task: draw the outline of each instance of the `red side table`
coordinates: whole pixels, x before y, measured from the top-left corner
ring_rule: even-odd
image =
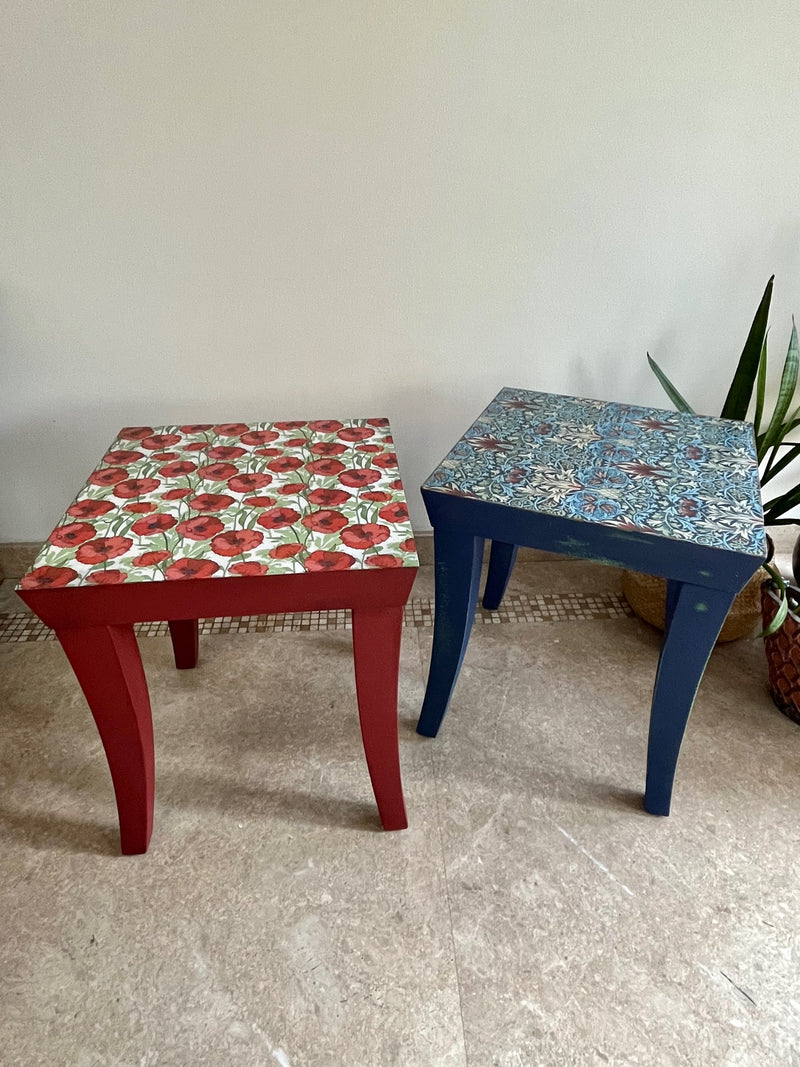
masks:
[[[407,827],[398,757],[397,688],[402,616],[419,563],[387,419],[344,420],[124,428],[93,472],[19,585],[20,596],[57,635],[90,706],[107,755],[117,801],[122,853],[145,853],[153,828],[154,752],[149,695],[133,626],[140,622],[167,620],[177,668],[197,665],[199,618],[351,608],[357,697],[366,758],[383,827],[389,831]]]

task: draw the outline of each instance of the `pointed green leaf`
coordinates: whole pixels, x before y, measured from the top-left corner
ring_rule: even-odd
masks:
[[[759,365],[762,350],[766,333],[774,279],[773,275],[768,282],[756,313],[721,413],[722,418],[744,420],[747,414]]]
[[[760,479],[762,487],[800,456],[800,444],[794,444],[789,448],[780,461],[769,467],[762,475]]]
[[[787,431],[784,421],[794,396],[797,383],[800,360],[796,327],[793,320],[792,332],[782,374],[777,400],[771,421],[765,435],[764,447],[768,448],[782,441]]]
[[[650,367],[677,410],[686,413],[695,414],[692,408],[685,399],[672,384],[653,358],[647,352],[647,357]]]
[[[757,439],[761,431],[761,420],[763,412],[766,385],[767,363],[767,337],[765,336],[760,356],[758,370],[756,388],[756,406],[753,420],[754,430]]]

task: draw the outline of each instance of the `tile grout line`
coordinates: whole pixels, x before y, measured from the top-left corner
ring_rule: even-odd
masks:
[[[529,623],[586,621],[630,617],[632,612],[621,594],[548,593],[535,595],[519,594],[508,595],[498,610],[490,612],[478,607],[474,621],[479,624],[494,625],[521,622]],[[350,611],[346,609],[333,609],[324,611],[200,619],[200,635],[240,633],[277,633],[351,629]],[[56,634],[35,616],[27,613],[0,614],[0,643],[21,643],[54,640]],[[410,599],[404,609],[403,627],[415,629],[430,628],[434,620],[434,597],[415,597]],[[168,632],[167,622],[146,622],[135,625],[136,634],[141,637],[165,636]]]

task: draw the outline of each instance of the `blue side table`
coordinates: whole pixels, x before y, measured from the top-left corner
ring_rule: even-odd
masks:
[[[458,677],[474,618],[485,538],[493,542],[483,604],[490,610],[500,605],[520,545],[627,567],[667,578],[666,631],[657,671],[650,718],[645,807],[652,814],[668,815],[676,766],[686,724],[706,664],[733,599],[767,555],[753,429],[748,423],[516,389],[506,388],[499,393],[423,485],[422,494],[434,530],[436,603],[433,651],[426,694],[417,729],[424,736],[436,737]]]

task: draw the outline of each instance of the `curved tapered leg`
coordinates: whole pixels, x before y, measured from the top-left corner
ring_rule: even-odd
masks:
[[[402,605],[378,609],[352,608],[354,662],[358,704],[362,738],[370,776],[382,824],[385,830],[402,830],[408,825],[404,803],[399,760],[397,708],[398,676],[403,614]]]
[[[666,629],[656,677],[651,713],[648,746],[645,809],[652,814],[669,815],[674,777],[681,745],[689,715],[707,662],[734,598],[734,594],[671,581],[668,588]]]
[[[122,854],[146,853],[152,832],[154,797],[154,756],[152,723],[148,689],[132,625],[57,630],[57,635],[85,695],[96,723],[106,752],[115,792],[119,819]]]
[[[435,737],[448,706],[462,665],[474,619],[482,559],[484,539],[454,529],[438,527],[434,529],[435,569],[435,614],[433,648],[425,697],[416,731],[424,736]]]
[[[500,606],[517,557],[518,546],[498,541],[492,541],[489,564],[482,604],[486,610],[496,610]]]
[[[191,669],[197,665],[199,649],[199,625],[197,620],[177,620],[168,622],[176,668],[181,669]]]

